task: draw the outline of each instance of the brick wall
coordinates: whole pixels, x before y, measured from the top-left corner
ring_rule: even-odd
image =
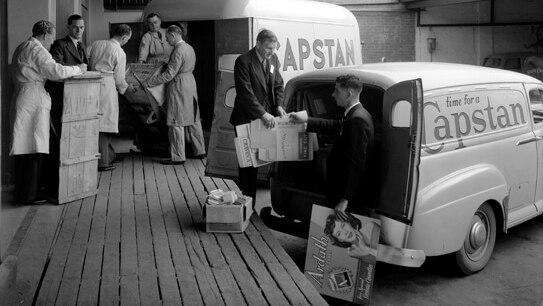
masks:
[[[365,11],[354,11],[353,13],[358,21],[360,30],[360,37],[362,44],[362,57],[363,63],[369,63],[380,62],[383,57],[386,57],[386,61],[415,61],[415,26],[416,13],[408,11],[393,11],[387,12]]]

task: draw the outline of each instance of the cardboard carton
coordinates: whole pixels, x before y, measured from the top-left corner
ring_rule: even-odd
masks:
[[[252,201],[252,197],[243,196],[239,196],[233,204],[206,204],[204,208],[204,216],[206,224],[206,232],[231,233],[240,233],[244,231],[248,225],[253,212]]]

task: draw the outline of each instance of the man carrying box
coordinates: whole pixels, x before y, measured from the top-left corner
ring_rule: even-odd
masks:
[[[283,108],[284,89],[283,88],[283,80],[280,74],[280,64],[277,56],[274,52],[277,47],[277,37],[272,31],[264,29],[257,36],[257,42],[255,47],[246,53],[238,57],[235,62],[234,71],[235,86],[237,95],[235,101],[234,107],[230,119],[230,123],[235,126],[248,123],[253,120],[258,119],[262,119],[267,128],[272,128],[275,126],[274,115],[284,116],[286,113]],[[251,167],[239,168],[239,186],[243,194],[253,198],[253,208],[256,201],[256,185],[258,172],[258,168]]]

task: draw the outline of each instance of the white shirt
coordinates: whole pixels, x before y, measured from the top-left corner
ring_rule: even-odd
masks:
[[[360,104],[362,103],[358,102],[356,103],[355,103],[346,109],[344,113],[344,117],[346,117],[349,111],[354,107],[359,104]]]

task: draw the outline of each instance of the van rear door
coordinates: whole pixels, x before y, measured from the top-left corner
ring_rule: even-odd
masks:
[[[215,42],[216,64],[217,69],[214,107],[211,130],[208,148],[207,161],[205,172],[207,176],[230,178],[236,178],[238,170],[238,162],[235,150],[234,139],[235,134],[234,127],[228,122],[233,108],[236,94],[235,90],[234,73],[234,64],[237,57],[250,49],[252,44],[250,37],[250,31],[252,22],[252,18],[241,18],[237,19],[215,20]],[[209,89],[211,90],[211,83]]]
[[[423,101],[422,92],[422,83],[420,79],[401,82],[394,85],[385,92],[383,104],[382,151],[381,176],[381,195],[376,211],[383,215],[411,225],[418,182],[418,168],[420,161]]]

